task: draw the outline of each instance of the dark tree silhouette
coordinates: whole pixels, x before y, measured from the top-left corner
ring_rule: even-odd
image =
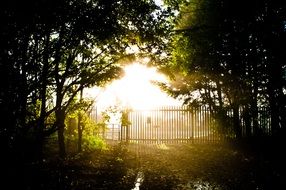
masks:
[[[72,102],[81,90],[87,87],[103,85],[109,81],[121,76],[120,61],[127,58],[126,48],[131,45],[138,45],[143,52],[159,51],[162,45],[161,39],[168,31],[162,29],[165,25],[164,19],[167,15],[167,10],[163,11],[151,1],[131,0],[126,1],[116,0],[105,1],[101,0],[73,0],[47,1],[43,0],[37,1],[31,0],[26,2],[10,1],[6,4],[1,3],[1,28],[0,36],[1,44],[0,67],[1,75],[6,80],[1,80],[1,92],[0,96],[1,116],[5,121],[6,125],[1,125],[1,146],[5,147],[8,153],[11,149],[17,154],[25,147],[31,148],[35,146],[40,159],[45,136],[58,132],[59,153],[62,158],[66,156],[64,136],[65,119]],[[31,141],[33,145],[26,143]]]
[[[268,108],[271,120],[271,133],[276,134],[285,129],[285,61],[285,29],[286,9],[284,1],[243,1],[235,2],[228,0],[214,1],[206,0],[200,1],[195,0],[191,1],[170,1],[171,5],[178,8],[179,14],[175,21],[176,25],[172,42],[172,60],[165,67],[175,71],[173,84],[165,85],[165,89],[175,96],[184,99],[186,104],[195,106],[204,104],[209,106],[220,125],[226,127],[225,131],[232,131],[236,137],[256,135],[261,135],[264,131],[262,124],[258,121],[261,116],[259,112],[262,108]],[[231,117],[231,124],[228,121],[227,117]],[[225,113],[231,110],[231,116]]]

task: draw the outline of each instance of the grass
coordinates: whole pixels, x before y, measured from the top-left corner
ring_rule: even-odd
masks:
[[[47,158],[43,164],[27,164],[19,170],[12,172],[12,186],[15,185],[22,187],[19,189],[67,189],[72,190],[95,189],[130,190],[134,187],[134,183],[138,172],[144,173],[144,180],[140,187],[140,190],[171,189],[181,190],[192,189],[242,190],[253,189],[282,189],[286,184],[284,167],[285,157],[282,153],[282,148],[277,144],[259,143],[247,142],[227,144],[186,144],[168,145],[164,144],[156,145],[137,145],[133,144],[127,145],[121,144],[109,146],[108,149],[82,153],[71,156],[66,161],[59,161],[53,157]]]

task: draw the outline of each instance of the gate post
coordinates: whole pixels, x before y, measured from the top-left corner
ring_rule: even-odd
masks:
[[[121,114],[122,114],[121,117],[121,131],[122,131],[124,130],[122,130],[124,126],[125,130],[124,131],[125,140],[126,143],[129,143],[130,136],[130,132],[129,127],[131,123],[130,122],[128,118],[129,112],[129,111],[130,110],[127,109],[123,110]],[[121,141],[123,140],[122,137],[122,132],[121,135]]]

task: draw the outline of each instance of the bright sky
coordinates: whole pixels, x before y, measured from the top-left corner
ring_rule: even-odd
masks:
[[[155,0],[156,5],[161,6],[163,6],[163,1],[161,0]]]
[[[165,106],[169,106],[182,105],[179,101],[172,98],[165,93],[157,86],[152,83],[152,81],[166,81],[166,79],[163,75],[158,73],[155,68],[150,68],[145,66],[138,63],[128,65],[124,68],[125,74],[122,79],[114,81],[109,85],[104,88],[100,89],[96,88],[90,89],[85,92],[85,96],[91,97],[95,97],[97,101],[97,105],[99,109],[104,109],[107,107],[114,105],[127,106],[133,109],[151,109],[156,107]]]

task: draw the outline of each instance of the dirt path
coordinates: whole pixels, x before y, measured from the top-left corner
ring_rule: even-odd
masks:
[[[166,145],[141,146],[131,146],[129,150],[133,153],[137,155],[140,165],[140,169],[144,174],[144,181],[141,186],[140,190],[149,189],[228,189],[234,190],[257,189],[277,189],[286,183],[283,180],[282,171],[276,166],[272,157],[267,157],[261,153],[244,151],[237,147],[222,145],[192,145],[188,144],[182,145]]]
[[[15,171],[10,171],[12,183],[8,184],[19,187],[10,189],[49,190],[132,190],[135,186],[137,177],[141,175],[139,190],[231,190],[276,190],[285,189],[286,185],[285,172],[285,157],[279,146],[257,146],[253,149],[248,146],[234,146],[218,144],[205,144],[155,145],[130,145],[111,145],[108,150],[101,150],[77,154],[68,158],[64,161],[59,161],[54,157],[47,159],[44,163],[40,165],[33,163],[19,167],[15,167]]]

